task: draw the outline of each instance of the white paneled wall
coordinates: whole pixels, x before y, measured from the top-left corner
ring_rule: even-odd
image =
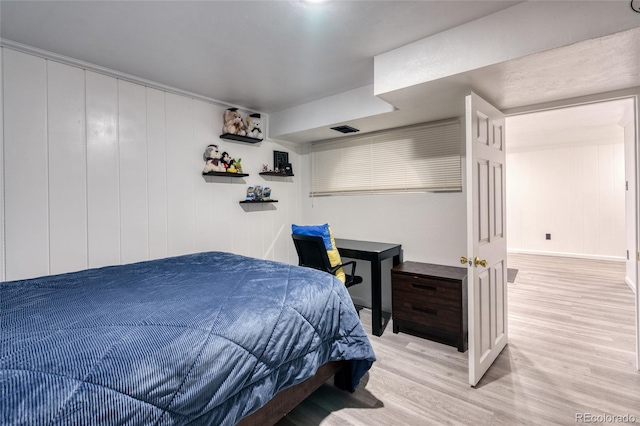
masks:
[[[14,277],[48,275],[50,269],[49,246],[49,206],[47,106],[47,61],[5,49],[3,56],[4,142],[5,207],[5,243],[6,273],[7,277]]]
[[[119,170],[120,220],[120,241],[121,263],[129,263],[149,259],[148,235],[149,231],[149,215],[147,191],[148,163],[146,97],[146,88],[140,85],[118,80],[118,126]]]
[[[185,253],[191,253],[195,251],[195,207],[194,174],[184,174],[184,170],[194,169],[195,160],[193,146],[193,101],[188,98],[172,94],[166,94],[166,137],[168,161],[167,166],[167,193],[169,201],[168,206],[168,241],[169,255],[175,255]]]
[[[120,263],[120,211],[119,182],[118,138],[118,81],[113,78],[86,71],[87,154],[88,216],[88,250],[89,268]]]
[[[168,208],[167,185],[167,166],[166,129],[165,116],[166,112],[165,101],[165,92],[159,90],[147,88],[146,93],[147,137],[148,156],[147,161],[147,175],[148,225],[150,231],[148,235],[148,244],[149,258],[154,259],[166,257],[168,253],[168,238],[167,215]]]
[[[47,62],[47,88],[49,179],[50,273],[54,274],[66,271],[86,268],[88,264],[87,239],[87,155],[85,112],[85,80],[83,70],[53,62]]]
[[[296,178],[267,180],[258,175],[262,164],[272,164],[273,150],[288,151],[294,170],[299,164],[299,154],[270,140],[254,145],[219,140],[224,107],[110,77],[4,48],[0,56],[2,112],[0,139],[3,155],[0,191],[4,198],[0,214],[4,219],[0,233],[3,243],[1,278],[11,280],[209,250],[221,250],[292,263],[298,262],[290,240],[290,224],[300,221],[300,185]],[[244,171],[252,176],[241,179],[226,177],[205,179],[201,176],[204,149],[213,142],[234,158],[241,158]],[[248,184],[270,186],[278,204],[243,207],[237,202],[244,199]]]
[[[507,153],[507,188],[508,250],[517,251],[577,255],[588,257],[611,257],[622,258],[626,257],[625,227],[624,145],[621,139],[620,143],[590,144],[583,146],[562,147]],[[551,240],[544,239],[547,233],[551,234]]]
[[[214,196],[211,185],[198,185],[203,177],[195,175],[195,182],[192,183],[195,191],[195,203],[194,207],[195,211],[195,251],[204,251],[209,250],[213,247],[214,227],[214,217],[213,213],[214,200]],[[206,146],[210,143],[210,135],[215,134],[216,129],[212,129],[212,122],[209,118],[217,113],[213,105],[199,102],[194,104],[193,117],[194,115],[193,127],[193,134],[194,142],[190,154],[191,161],[195,163],[194,167],[198,168],[202,163],[202,152]]]

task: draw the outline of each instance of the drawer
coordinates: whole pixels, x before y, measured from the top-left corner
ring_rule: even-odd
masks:
[[[392,292],[393,298],[400,298],[440,304],[459,308],[461,305],[462,294],[460,282],[454,282],[438,280],[417,275],[409,275],[394,273],[392,276]]]
[[[430,303],[423,303],[415,300],[407,299],[398,299],[394,298],[392,302],[392,315],[394,319],[406,321],[450,333],[460,333],[462,321],[461,310],[455,307],[441,305]]]

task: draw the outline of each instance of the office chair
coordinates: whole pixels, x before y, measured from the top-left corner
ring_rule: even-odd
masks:
[[[331,266],[327,253],[323,238],[319,236],[308,236],[296,234],[292,234],[293,239],[299,259],[299,266],[308,267],[327,272],[333,275],[336,275],[337,270],[346,266],[351,265],[351,274],[345,273],[346,279],[345,286],[349,287],[363,282],[362,277],[355,275],[356,261],[351,261],[335,266]]]

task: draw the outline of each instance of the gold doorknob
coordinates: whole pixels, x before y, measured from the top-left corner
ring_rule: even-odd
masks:
[[[487,266],[487,262],[488,261],[479,259],[479,257],[475,257],[474,262],[475,267],[477,267],[479,265],[483,267],[485,267]]]
[[[460,259],[460,263],[463,264],[467,264],[468,262],[468,258],[464,257],[461,257]]]

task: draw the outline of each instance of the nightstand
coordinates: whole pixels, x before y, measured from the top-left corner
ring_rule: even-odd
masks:
[[[465,268],[447,266],[413,262],[405,262],[393,268],[391,272],[392,282],[392,304],[393,332],[397,333],[404,328],[422,332],[427,338],[434,337],[432,340],[442,341],[457,347],[459,352],[466,352],[468,343],[467,316],[467,272]]]

